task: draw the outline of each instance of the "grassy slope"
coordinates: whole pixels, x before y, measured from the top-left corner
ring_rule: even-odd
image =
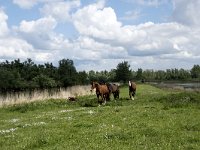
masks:
[[[200,111],[199,106],[200,95],[195,93],[182,93],[163,90],[147,85],[139,85],[136,97],[134,101],[128,100],[128,89],[125,87],[121,88],[120,100],[107,103],[106,106],[96,107],[81,107],[84,106],[97,106],[96,99],[95,97],[80,97],[78,102],[67,102],[64,100],[50,100],[42,102],[13,106],[15,107],[3,108],[0,109],[0,147],[3,149],[84,149],[107,149],[105,150],[114,149],[154,149],[152,150],[159,149],[200,149]]]

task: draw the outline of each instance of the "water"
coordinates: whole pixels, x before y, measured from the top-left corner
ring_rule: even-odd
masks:
[[[190,83],[178,83],[174,82],[174,83],[169,82],[171,83],[166,82],[163,82],[159,83],[149,83],[159,87],[164,88],[169,88],[182,90],[191,91],[200,91],[200,82]]]

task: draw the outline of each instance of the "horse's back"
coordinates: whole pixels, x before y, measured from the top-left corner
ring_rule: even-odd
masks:
[[[107,86],[108,85],[101,85],[99,89],[102,93],[108,93],[109,91],[109,90]]]

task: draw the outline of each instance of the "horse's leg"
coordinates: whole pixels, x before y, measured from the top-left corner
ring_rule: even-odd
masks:
[[[134,90],[132,93],[132,100],[134,100],[135,92]]]
[[[117,98],[117,92],[113,92],[113,96],[116,101]]]
[[[105,94],[101,93],[102,104],[104,104],[104,95]]]
[[[132,97],[132,93],[133,92],[129,91],[129,96],[131,100]]]
[[[116,94],[116,99],[119,99],[119,91],[117,91]]]
[[[104,94],[104,104],[106,104],[106,99],[107,101],[108,95],[107,94]]]

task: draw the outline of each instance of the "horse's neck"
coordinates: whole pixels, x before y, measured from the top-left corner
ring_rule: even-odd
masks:
[[[95,86],[97,91],[98,90],[99,90],[101,85],[100,84],[96,84]]]

